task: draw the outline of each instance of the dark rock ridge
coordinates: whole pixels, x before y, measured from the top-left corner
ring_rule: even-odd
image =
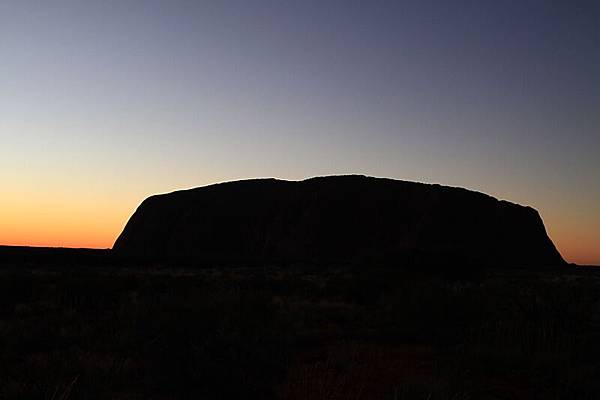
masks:
[[[64,248],[37,247],[17,246],[6,246],[0,245],[0,266],[23,266],[34,267],[38,266],[42,267],[55,266],[65,267],[74,266],[107,266],[113,263],[110,250],[106,249]]]
[[[299,181],[268,179],[245,180],[218,184],[149,197],[139,206],[114,245],[114,253],[123,257],[151,260],[247,265],[256,263],[283,264],[383,264],[392,265],[462,263],[490,266],[551,266],[565,263],[547,234],[538,212],[532,208],[498,200],[488,195],[460,188],[354,175],[318,177]]]

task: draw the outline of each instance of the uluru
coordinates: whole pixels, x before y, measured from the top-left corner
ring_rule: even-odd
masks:
[[[461,188],[357,175],[317,177],[299,181],[271,179],[256,179],[228,182],[152,196],[143,201],[128,222],[112,248],[118,256],[150,260],[181,261],[238,265],[263,263],[276,264],[386,264],[391,266],[459,262],[489,266],[511,266],[544,267],[561,265],[565,262],[548,236],[539,213],[533,208],[512,203],[481,193]]]

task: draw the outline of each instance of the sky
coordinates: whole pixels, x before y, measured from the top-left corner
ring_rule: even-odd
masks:
[[[135,208],[148,195],[230,180],[257,177],[299,179],[319,175],[355,173],[464,187],[537,208],[561,254],[570,262],[600,265],[600,7],[596,1],[378,1],[285,1],[269,1],[1,0],[0,5],[0,244],[110,248]]]

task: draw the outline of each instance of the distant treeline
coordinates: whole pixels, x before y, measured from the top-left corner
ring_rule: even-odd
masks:
[[[42,265],[49,266],[80,265],[99,266],[106,265],[114,261],[110,249],[87,249],[65,248],[34,247],[16,246],[0,246],[0,264],[5,266],[9,265],[30,266]]]

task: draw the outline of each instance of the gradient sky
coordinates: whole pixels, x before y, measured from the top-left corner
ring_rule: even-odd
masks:
[[[94,247],[110,247],[137,205],[148,195],[238,178],[273,177],[296,179],[325,174],[356,173],[461,186],[538,208],[555,243],[567,261],[600,265],[600,9],[597,1],[291,1],[127,1],[1,0],[0,5],[0,244]]]

